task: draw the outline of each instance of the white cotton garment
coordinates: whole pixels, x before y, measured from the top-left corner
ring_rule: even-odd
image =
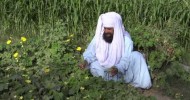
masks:
[[[122,21],[122,20],[120,15],[114,12],[107,12],[109,13],[101,14],[98,20],[98,24],[97,24],[95,36],[96,44],[96,56],[101,66],[103,66],[107,68],[109,68],[115,65],[119,62],[121,58],[124,53],[125,48],[124,47],[124,35],[125,35],[129,34],[125,31]],[[114,29],[114,34],[113,39],[111,44],[108,43],[104,41],[103,36],[104,31],[104,27],[113,27]]]
[[[88,67],[86,68],[89,68],[92,75],[96,77],[100,77],[100,75],[103,79],[108,80],[120,81],[124,79],[125,83],[129,83],[133,86],[137,88],[149,89],[152,86],[151,79],[148,68],[146,62],[146,61],[141,53],[136,51],[133,51],[133,42],[131,39],[130,35],[127,31],[126,32],[122,23],[121,16],[118,14],[114,12],[107,12],[109,13],[101,14],[98,20],[98,22],[95,35],[88,47],[83,54],[84,59],[88,62]],[[114,34],[112,43],[110,44],[104,41],[102,35],[103,35],[104,27],[114,27]],[[111,76],[108,70],[111,66],[115,66],[118,70],[118,74],[114,76]]]

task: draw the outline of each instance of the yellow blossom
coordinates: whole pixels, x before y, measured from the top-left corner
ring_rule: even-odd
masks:
[[[13,56],[16,58],[17,58],[19,54],[18,53],[17,51],[16,54],[15,52]]]
[[[12,41],[11,40],[7,40],[6,44],[7,42],[7,44],[11,44]]]
[[[46,73],[47,73],[51,70],[49,68],[45,68],[44,71]]]
[[[77,51],[81,51],[83,49],[81,47],[77,47],[76,49]]]
[[[81,91],[82,90],[86,89],[84,87],[80,87]]]
[[[26,37],[21,37],[21,41],[25,42],[27,40]]]
[[[23,96],[20,96],[19,99],[22,100],[23,98]]]
[[[30,84],[31,82],[31,80],[25,80],[26,83]]]

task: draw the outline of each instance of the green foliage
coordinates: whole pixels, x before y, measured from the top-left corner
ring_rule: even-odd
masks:
[[[178,100],[184,100],[189,99],[189,95],[190,91],[189,93],[190,85],[189,87],[190,81],[190,73],[184,70],[184,69],[183,65],[178,62],[174,61],[176,62],[173,62],[165,68],[166,69],[161,71],[163,72],[156,73],[156,76],[159,76],[157,77],[155,77],[154,82],[154,86],[163,90],[164,92],[165,93]]]
[[[148,26],[138,26],[134,29],[132,29],[131,34],[132,38],[134,42],[135,48],[136,50],[140,51],[146,55],[146,57],[147,61],[150,66],[152,71],[156,70],[154,69],[159,69],[168,64],[169,62],[181,59],[182,52],[184,51],[183,47],[180,45],[179,44],[176,40],[178,37],[174,35],[180,33],[175,27],[168,27],[164,30],[161,30],[154,27]]]
[[[174,64],[173,62],[170,66],[172,67],[169,67],[166,71],[167,75],[170,76],[174,76],[184,81],[190,82],[190,72],[185,71],[183,65],[180,64],[176,62]]]
[[[12,41],[10,44],[6,44],[5,42],[0,45],[0,61],[1,59],[0,68],[0,74],[1,78],[0,85],[0,98],[3,99],[48,99],[46,100],[54,99],[58,100],[69,99],[73,100],[80,99],[89,99],[93,100],[100,99],[120,99],[120,100],[128,98],[129,99],[151,99],[154,97],[145,97],[139,93],[136,89],[126,84],[121,82],[105,81],[101,78],[93,77],[91,75],[87,70],[83,71],[78,69],[77,65],[81,57],[81,53],[85,50],[84,49],[76,51],[76,49],[79,45],[73,40],[75,36],[71,34],[66,34],[64,25],[62,21],[57,21],[54,27],[52,27],[48,24],[44,26],[41,26],[42,33],[45,33],[39,36],[30,38],[31,37],[26,37],[26,41],[22,41],[13,37],[9,39]],[[14,55],[17,51],[18,55]]]
[[[180,60],[181,62],[182,63],[188,66],[190,66],[190,58],[189,60],[190,56],[190,53],[188,52],[184,52],[182,55],[182,59]]]
[[[15,1],[7,0],[0,0],[0,35],[0,75],[2,78],[0,82],[0,98],[5,99],[15,99],[13,98],[22,99],[73,99],[127,99],[148,99],[137,93],[136,89],[119,82],[104,82],[103,79],[91,77],[87,71],[83,72],[77,69],[77,63],[81,60],[81,55],[84,49],[94,35],[94,31],[97,23],[98,16],[102,13],[109,11],[115,11],[122,15],[124,25],[131,34],[136,50],[143,52],[145,54],[152,73],[158,70],[163,70],[170,63],[177,60],[188,62],[181,58],[181,55],[184,51],[189,49],[190,36],[189,23],[190,14],[189,1],[185,0],[134,0],[63,0],[56,0],[52,1],[42,0],[41,1],[37,0],[19,0]],[[177,76],[185,80],[189,80],[188,74],[187,74],[182,70],[173,70],[166,70],[171,76],[174,71]],[[154,78],[155,83],[165,86],[166,81],[164,77],[168,76],[161,72]],[[25,42],[18,39],[24,35],[27,39]],[[82,51],[76,51],[77,46],[82,47]],[[9,45],[5,43],[9,38],[12,41]],[[13,56],[18,53],[17,57]],[[155,99],[150,97],[149,99]]]

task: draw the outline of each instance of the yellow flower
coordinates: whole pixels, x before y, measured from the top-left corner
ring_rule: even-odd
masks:
[[[23,98],[23,96],[20,96],[19,99],[22,100]]]
[[[46,73],[47,73],[51,70],[49,68],[45,68],[44,71]]]
[[[31,80],[25,80],[26,83],[30,84],[31,82]]]
[[[77,51],[81,51],[83,49],[81,47],[77,47],[76,49]]]
[[[25,42],[27,40],[26,37],[21,37],[21,41]]]
[[[13,41],[10,40],[6,40],[8,41],[5,43],[9,44]]]
[[[17,58],[19,54],[18,53],[17,51],[16,54],[15,52],[13,56],[16,58]]]

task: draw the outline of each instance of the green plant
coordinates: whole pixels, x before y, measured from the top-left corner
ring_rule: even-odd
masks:
[[[56,0],[52,1],[42,0],[25,1],[21,0],[14,1],[8,0],[2,0],[0,3],[0,54],[0,75],[2,79],[0,82],[0,98],[8,98],[12,99],[15,97],[21,99],[68,99],[66,98],[75,99],[100,99],[123,99],[127,98],[132,99],[144,98],[142,95],[138,94],[136,90],[121,83],[110,82],[110,83],[104,81],[98,78],[91,77],[89,73],[78,70],[77,64],[81,59],[81,55],[94,35],[98,17],[102,13],[109,11],[115,11],[121,14],[126,29],[131,34],[136,50],[144,52],[146,54],[148,63],[150,65],[151,73],[155,74],[156,71],[163,71],[171,62],[175,61],[182,60],[181,55],[185,50],[189,50],[190,35],[189,32],[189,1],[185,0],[167,0],[169,1],[161,0],[109,0],[78,0]],[[161,73],[155,78],[160,80],[161,84],[168,83],[162,78],[166,76]],[[182,79],[186,80],[185,75],[182,71],[177,72],[172,70],[180,75],[182,73]],[[27,40],[24,42],[20,43],[20,37],[25,36]],[[11,40],[11,44],[6,44],[6,40]],[[77,52],[76,47],[80,47],[83,49],[78,51]],[[87,82],[93,84],[92,86],[88,86]],[[84,81],[87,76],[89,79]],[[109,89],[112,85],[114,88]]]
[[[3,99],[58,99],[58,100],[63,99],[93,99],[91,100],[98,99],[127,99],[125,98],[134,99],[153,99],[153,97],[146,97],[141,94],[134,88],[122,82],[105,81],[101,78],[93,77],[87,70],[83,71],[78,68],[77,65],[81,57],[81,53],[85,50],[77,44],[74,40],[75,35],[71,34],[66,34],[64,25],[62,21],[57,21],[54,27],[48,24],[44,26],[40,26],[43,33],[41,36],[31,38],[27,37],[22,37],[22,40],[12,38],[8,40],[7,45],[6,43],[0,44],[0,53],[1,51],[0,60],[1,60],[0,67],[0,76],[2,77],[0,83],[0,98]]]

